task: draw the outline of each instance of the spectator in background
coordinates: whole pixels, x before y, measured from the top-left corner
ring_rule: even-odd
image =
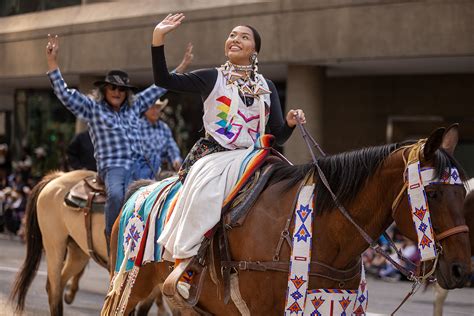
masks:
[[[11,169],[11,164],[9,152],[7,143],[4,143],[4,142],[0,144],[0,188],[4,188],[7,184],[7,177]]]
[[[148,167],[142,163],[144,153],[140,147],[140,115],[148,109],[160,97],[165,94],[167,90],[154,85],[136,94],[137,88],[130,84],[130,80],[126,72],[119,70],[108,71],[104,79],[93,83],[97,87],[93,92],[93,98],[89,97],[75,89],[69,89],[62,76],[58,64],[59,40],[57,36],[53,37],[49,35],[46,50],[46,57],[48,65],[48,76],[51,82],[54,92],[63,105],[76,116],[88,123],[97,163],[98,173],[104,182],[107,194],[105,209],[106,238],[109,246],[112,227],[120,211],[128,184],[135,179],[135,174]],[[191,49],[188,49],[180,65],[176,68],[176,72],[183,72],[190,63],[192,55]]]
[[[45,148],[46,147],[41,146],[34,148],[34,153],[32,166],[31,171],[31,175],[35,183],[39,181],[46,173],[48,169],[47,166],[47,152]]]
[[[26,183],[29,178],[31,177],[32,159],[30,152],[30,149],[26,146],[25,145],[22,149],[22,153],[19,160],[12,162],[12,168],[14,169],[13,176],[16,180],[18,174],[20,174],[22,182]],[[9,178],[12,176],[10,174]],[[15,181],[18,182],[18,180]]]
[[[96,161],[94,157],[94,148],[88,131],[86,130],[75,135],[71,142],[68,146],[66,150],[67,158],[69,166],[72,170],[85,169],[95,171],[97,171]]]
[[[21,221],[24,216],[26,205],[26,198],[23,190],[8,190],[4,193],[6,197],[4,205],[4,219],[5,227],[10,234],[16,235],[21,225]]]
[[[167,160],[174,170],[178,171],[182,162],[180,151],[174,139],[171,131],[167,124],[160,120],[162,111],[169,101],[166,99],[163,101],[157,100],[155,104],[146,111],[141,119],[140,127],[142,146],[145,159],[147,158],[150,169],[146,171],[156,178],[161,168],[162,159]],[[147,174],[142,174],[140,178],[149,178]]]

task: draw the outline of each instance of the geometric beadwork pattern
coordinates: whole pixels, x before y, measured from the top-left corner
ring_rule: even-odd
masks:
[[[426,193],[424,188],[429,183],[424,183],[422,179],[424,178],[421,173],[419,160],[418,160],[408,165],[407,169],[408,173],[408,186],[407,190],[409,203],[412,211],[412,218],[414,223],[414,227],[417,233],[418,241],[417,245],[420,255],[422,261],[430,260],[436,257],[436,248],[433,242],[433,233],[427,198],[426,197]],[[449,179],[444,179],[444,181],[449,181]],[[427,174],[425,170],[425,178]]]
[[[132,217],[129,220],[123,234],[123,242],[122,246],[125,252],[128,247],[129,249],[129,260],[133,261],[137,255],[142,236],[145,226],[144,221],[138,213],[134,213]]]
[[[357,291],[357,295],[354,308],[352,312],[352,315],[365,315],[367,310],[368,304],[368,291],[367,284],[365,276],[365,270],[364,265],[362,265],[361,274],[361,280],[359,284],[359,287]]]
[[[221,103],[217,107],[217,108],[220,112],[216,115],[221,119],[215,123],[221,127],[215,131],[218,133],[224,135],[227,139],[232,139],[234,135],[230,130],[232,126],[233,125],[229,125],[228,119],[228,115],[230,107],[231,100],[228,98],[224,96],[221,97],[216,100]]]
[[[324,289],[317,289],[307,291],[307,302],[303,315],[316,316],[324,315],[322,316],[331,315],[346,316],[353,315],[353,311],[355,310],[357,294],[357,290]]]
[[[298,242],[302,241],[307,242],[308,242],[308,238],[312,236],[311,235],[305,225],[304,224],[300,226],[298,230],[297,228],[297,233],[295,234],[295,238],[296,236]]]
[[[448,168],[442,173],[440,178],[437,178],[435,170],[432,168],[425,168],[421,169],[421,174],[422,182],[425,187],[429,185],[436,184],[443,184],[460,185],[464,185],[460,177],[459,171],[454,167],[450,167],[452,168]]]
[[[368,303],[368,293],[364,265],[361,266],[361,278],[358,290],[322,289],[308,290],[308,285],[309,265],[311,258],[312,230],[313,212],[313,195],[314,185],[309,186],[303,186],[299,194],[295,212],[295,229],[293,233],[293,247],[290,260],[290,268],[286,298],[285,309],[285,316],[294,315],[306,315],[310,316],[333,315],[365,315]]]
[[[311,246],[313,211],[313,195],[314,185],[308,185],[302,187],[299,193],[295,211],[295,228],[293,234],[293,247],[290,260],[290,268],[286,298],[285,311],[285,316],[294,315],[303,315],[306,299],[306,294],[308,286],[309,266],[311,258]]]

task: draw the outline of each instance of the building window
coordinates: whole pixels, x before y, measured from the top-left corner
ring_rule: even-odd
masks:
[[[37,170],[37,176],[41,177],[46,171],[56,169],[64,169],[65,163],[65,150],[68,144],[74,135],[75,129],[75,117],[58,100],[51,90],[17,90],[16,95],[14,132],[13,141],[13,158],[18,159],[25,150],[32,153],[41,148],[47,153],[47,159],[42,166],[42,170]]]
[[[81,4],[81,0],[2,0],[0,3],[0,17],[10,16],[15,15],[34,12],[47,10],[59,8],[68,6],[79,5]]]

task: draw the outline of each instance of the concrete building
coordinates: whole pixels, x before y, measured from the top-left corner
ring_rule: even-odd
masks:
[[[331,153],[367,146],[427,136],[433,128],[456,122],[461,122],[461,138],[457,156],[474,175],[474,1],[454,0],[185,0],[85,1],[81,4],[0,18],[0,108],[5,134],[11,129],[10,139],[17,141],[36,132],[31,126],[34,104],[54,103],[45,74],[46,68],[44,53],[47,33],[57,34],[61,37],[60,66],[68,83],[82,90],[90,89],[92,81],[112,68],[121,68],[129,72],[134,83],[144,87],[152,82],[150,50],[151,35],[155,24],[169,12],[185,12],[186,19],[182,26],[167,39],[166,48],[169,66],[176,66],[187,42],[193,42],[195,49],[194,68],[216,66],[224,62],[223,42],[234,25],[251,24],[262,34],[262,50],[259,58],[261,72],[277,84],[286,109],[300,107],[306,111],[309,129],[326,150]],[[295,162],[305,162],[310,158],[297,131],[284,148],[286,155]],[[200,108],[191,115],[199,122]],[[51,105],[61,117],[64,112]]]

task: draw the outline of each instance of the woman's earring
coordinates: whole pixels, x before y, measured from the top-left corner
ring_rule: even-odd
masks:
[[[257,59],[257,53],[255,52],[251,54],[250,59],[251,64],[254,65],[256,63]]]
[[[257,54],[255,51],[250,57],[250,61],[254,72],[257,72],[258,70],[258,63]]]

